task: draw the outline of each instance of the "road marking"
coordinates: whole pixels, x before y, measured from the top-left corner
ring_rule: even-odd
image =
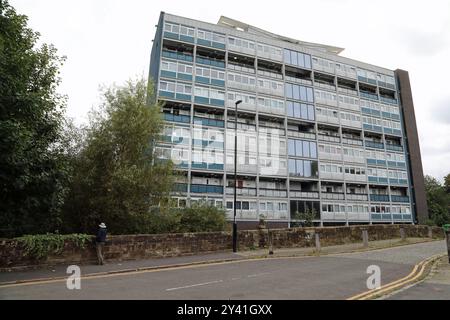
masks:
[[[349,300],[364,300],[369,299],[375,296],[385,293],[389,291],[408,284],[409,283],[413,282],[421,277],[427,266],[430,263],[436,259],[445,255],[446,254],[437,254],[426,259],[415,265],[411,273],[404,277],[400,279],[387,284],[378,289],[371,290],[358,294],[346,299]]]
[[[261,273],[257,274],[249,275],[246,277],[251,278],[257,277],[261,276],[271,274],[269,273]]]
[[[203,283],[191,285],[181,287],[173,288],[166,289],[166,291],[172,291],[185,289],[190,288],[202,286],[218,283],[220,283],[224,281],[222,280],[216,280],[218,281],[214,281]]]

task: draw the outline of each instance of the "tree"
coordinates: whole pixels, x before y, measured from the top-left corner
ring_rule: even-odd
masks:
[[[446,192],[446,186],[441,185],[439,181],[432,177],[427,175],[425,178],[425,188],[427,197],[427,201],[430,217],[429,223],[431,223],[438,226],[442,226],[444,224],[450,223],[450,213],[449,209],[450,201],[450,194]]]
[[[226,229],[227,223],[225,211],[207,203],[207,202],[202,201],[194,204],[190,207],[179,210],[179,224],[177,232],[206,232],[223,231]]]
[[[57,50],[51,45],[44,44],[39,47],[35,46],[40,35],[27,27],[27,17],[16,13],[6,0],[0,0],[0,169],[0,237],[18,236],[27,233],[49,232],[58,229],[61,223],[60,210],[65,197],[67,173],[67,164],[61,151],[64,149],[61,139],[65,98],[55,92],[60,81],[59,70],[65,58],[57,56]]]
[[[160,104],[147,105],[148,96],[154,94],[152,84],[148,85],[144,79],[129,81],[123,86],[113,86],[103,92],[104,101],[98,110],[91,111],[89,125],[83,129],[85,138],[74,160],[74,174],[68,198],[65,205],[65,219],[70,227],[70,232],[93,232],[99,220],[105,222],[112,233],[134,233],[147,232],[153,228],[148,225],[154,213],[152,207],[158,207],[158,212],[168,208],[169,197],[173,181],[173,167],[171,161],[158,161],[154,144],[158,140],[163,127]]]

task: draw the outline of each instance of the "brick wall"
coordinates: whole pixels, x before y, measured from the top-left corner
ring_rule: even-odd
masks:
[[[105,249],[105,259],[110,260],[129,260],[168,257],[227,251],[232,251],[232,237],[230,232],[215,232],[213,233],[179,234],[109,236]],[[400,227],[404,227],[407,237],[428,237],[428,227],[408,225],[403,226],[397,225],[367,225],[365,226],[335,227],[315,228],[270,229],[274,248],[311,247],[315,245],[314,234],[319,232],[321,239],[321,246],[328,246],[358,242],[362,242],[362,230],[367,228],[370,241],[400,238]],[[51,255],[44,259],[38,260],[25,256],[23,247],[13,239],[0,239],[0,270],[15,267],[39,265],[52,265],[66,263],[84,264],[96,261],[96,254],[93,244],[87,244],[86,248],[82,250],[75,247],[73,243],[66,242],[62,253],[58,255]],[[269,233],[267,229],[245,230],[238,232],[238,245],[240,251],[256,249],[267,248],[269,243]],[[444,238],[443,229],[434,227],[433,232],[433,238]]]

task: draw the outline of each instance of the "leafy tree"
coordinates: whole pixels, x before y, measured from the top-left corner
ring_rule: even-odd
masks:
[[[300,213],[297,211],[295,215],[295,218],[299,220],[303,220],[304,221],[303,225],[306,227],[310,227],[314,226],[313,220],[317,219],[316,218],[316,212],[314,208],[311,210],[308,208],[306,208],[306,210],[304,212]]]
[[[430,221],[428,221],[428,224],[433,224],[438,226],[442,226],[444,224],[450,223],[450,212],[449,208],[450,202],[450,195],[447,191],[446,186],[441,184],[439,181],[432,177],[427,175],[425,178],[425,188],[427,197],[427,201],[430,217]]]
[[[79,232],[93,232],[100,220],[105,222],[112,233],[139,233],[149,231],[148,221],[152,214],[151,207],[156,206],[163,210],[168,207],[168,201],[173,179],[171,161],[158,161],[153,143],[158,140],[163,127],[161,115],[161,106],[157,103],[150,105],[146,103],[148,96],[154,94],[152,84],[148,85],[144,79],[129,81],[123,86],[113,86],[103,91],[104,101],[100,108],[91,112],[89,124],[83,131],[84,140],[74,160],[74,174],[65,208],[65,218],[71,228],[64,231]]]
[[[60,210],[65,196],[67,173],[66,157],[61,153],[64,148],[61,138],[65,97],[55,93],[60,80],[59,69],[66,58],[57,56],[57,50],[51,45],[43,44],[38,48],[36,44],[41,35],[27,26],[28,17],[17,13],[6,0],[0,0],[0,169],[0,237],[8,237],[21,235],[25,233],[52,232],[61,225]]]

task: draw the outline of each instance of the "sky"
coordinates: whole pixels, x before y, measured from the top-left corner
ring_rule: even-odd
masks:
[[[268,31],[300,40],[331,45],[344,48],[343,56],[390,69],[403,69],[409,71],[411,82],[420,142],[424,172],[442,180],[443,176],[450,173],[450,46],[450,1],[446,0],[288,0],[267,1],[259,0],[230,0],[224,1],[194,0],[10,0],[10,4],[20,13],[29,16],[29,27],[41,33],[42,42],[54,44],[60,54],[68,57],[61,71],[62,82],[58,90],[68,96],[67,115],[79,123],[86,123],[88,111],[102,103],[98,88],[122,83],[131,78],[148,75],[152,42],[161,11],[216,24],[222,15],[241,21]]]

